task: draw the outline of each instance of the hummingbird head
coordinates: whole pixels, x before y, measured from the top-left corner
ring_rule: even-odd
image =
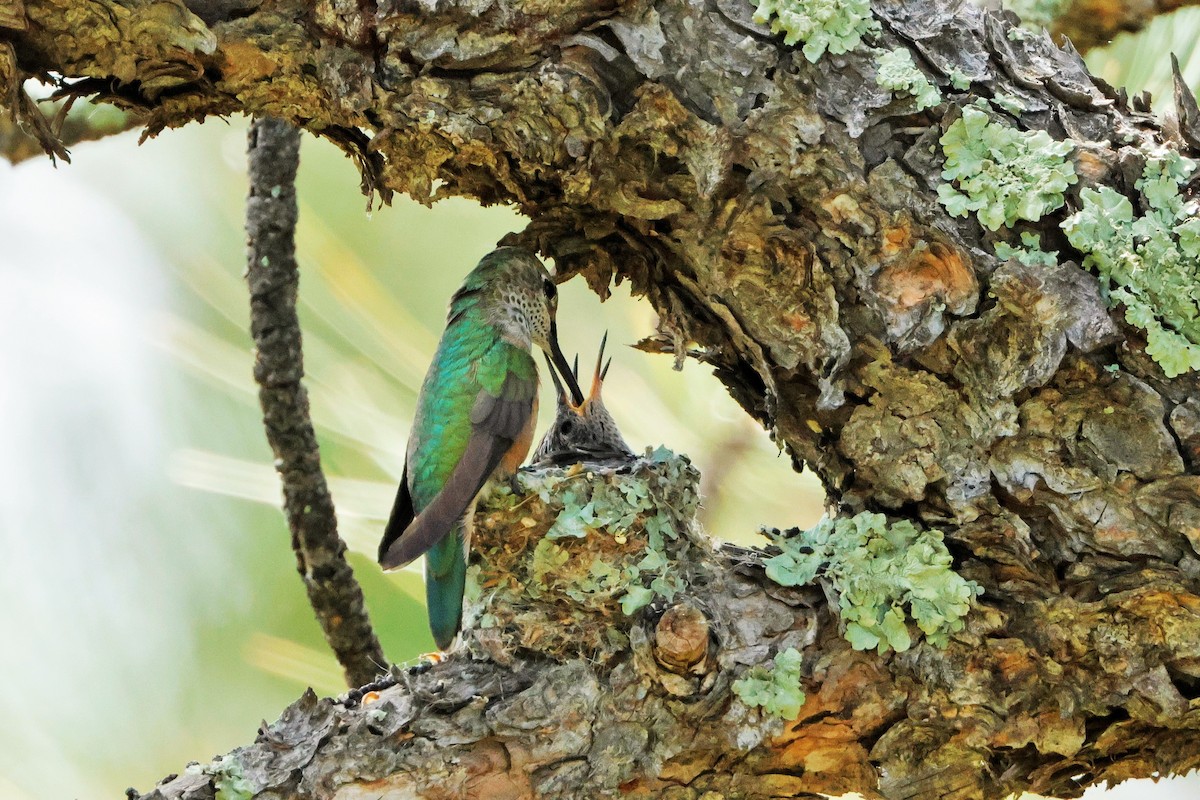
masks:
[[[453,298],[451,305],[451,320],[468,304],[476,304],[483,309],[488,321],[500,331],[501,335],[515,345],[526,348],[535,345],[542,349],[564,375],[569,374],[569,368],[557,340],[556,315],[558,295],[555,283],[544,265],[531,251],[515,247],[501,247],[484,256]],[[576,402],[582,403],[585,398],[573,374],[567,380],[567,387]]]

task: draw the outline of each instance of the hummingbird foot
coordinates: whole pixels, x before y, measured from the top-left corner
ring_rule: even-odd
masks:
[[[418,657],[418,664],[413,668],[423,671],[445,662],[450,657],[447,652],[439,650],[423,654]]]

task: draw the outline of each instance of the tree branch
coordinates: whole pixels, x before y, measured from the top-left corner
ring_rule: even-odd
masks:
[[[643,459],[619,472],[601,468],[525,470],[519,477],[522,495],[496,494],[477,512],[463,646],[437,667],[397,674],[397,684],[333,701],[306,694],[251,744],[157,787],[142,800],[191,800],[223,787],[242,798],[458,797],[482,800],[542,798],[803,798],[857,791],[870,798],[999,798],[1025,790],[1058,797],[1074,797],[1090,782],[1188,770],[1200,764],[1200,733],[1192,725],[1197,713],[1177,692],[1191,680],[1163,664],[1193,664],[1200,649],[1200,599],[1166,583],[1139,585],[1092,602],[1063,596],[1037,600],[1016,619],[987,599],[943,650],[919,639],[908,652],[883,656],[853,649],[845,639],[830,584],[794,589],[778,586],[764,573],[764,553],[730,546],[715,549],[696,523],[698,474],[684,458]],[[793,721],[753,706],[735,684],[772,666],[788,648],[805,653],[799,687],[808,694]],[[545,538],[575,503],[587,501],[595,516],[586,537]],[[1004,596],[985,563],[971,558],[961,571],[987,582],[984,598]],[[629,588],[648,583],[655,598],[646,607],[624,613]],[[1017,531],[997,527],[971,536],[997,545]],[[1106,704],[1118,696],[1133,716],[1112,713]],[[636,568],[650,551],[662,558],[662,565]],[[1011,564],[1006,579],[1021,581],[1023,565]]]
[[[1164,370],[1161,339],[1188,326],[1145,327],[1160,309],[1108,306],[1123,294],[1100,272],[1131,257],[1178,289],[1163,308],[1194,296],[1180,277],[1194,264],[1155,258],[1131,230],[1126,250],[1098,260],[1102,232],[1082,237],[1066,221],[1102,196],[1116,226],[1124,213],[1151,228],[1153,203],[1194,201],[1196,184],[1154,179],[1154,160],[1194,152],[1196,110],[1181,107],[1177,136],[1122,94],[1091,78],[1075,52],[970,6],[935,0],[875,0],[866,43],[818,55],[792,47],[733,0],[632,2],[499,0],[487,6],[278,2],[206,24],[172,0],[27,0],[28,30],[12,33],[22,69],[92,77],[89,91],[148,113],[150,132],[215,113],[274,113],[332,139],[357,156],[368,186],[407,192],[424,203],[454,193],[515,206],[533,221],[520,236],[605,295],[613,279],[626,280],[659,311],[660,334],[644,346],[699,357],[793,457],[820,476],[844,517],[868,511],[944,532],[956,570],[985,590],[945,650],[922,645],[895,657],[851,650],[824,602],[771,584],[754,564],[686,573],[685,590],[721,637],[699,720],[669,687],[683,685],[640,671],[654,616],[599,616],[589,631],[615,630],[612,663],[559,658],[538,644],[562,640],[549,622],[518,641],[530,654],[485,646],[490,626],[478,621],[482,664],[460,659],[409,695],[396,690],[397,727],[366,712],[327,711],[365,738],[317,735],[302,750],[323,755],[287,782],[301,796],[374,796],[372,780],[460,786],[475,775],[539,776],[527,793],[569,797],[578,786],[637,789],[649,796],[743,780],[778,795],[857,788],[870,796],[983,798],[1024,787],[1071,797],[1087,783],[1196,767],[1200,675],[1200,378],[1187,368]],[[728,687],[754,665],[767,669],[786,646],[802,653],[807,701],[795,722],[740,758],[720,738],[737,706]],[[970,147],[1017,139],[1026,149],[997,181],[995,154],[974,158],[981,180],[953,182],[942,171],[972,163]],[[630,772],[608,769],[591,748],[619,751],[633,726],[650,731]],[[540,702],[585,720],[550,745]],[[554,555],[524,520],[499,515],[510,537]],[[699,750],[722,741],[722,756],[695,758],[680,729],[695,735]],[[523,712],[495,719],[488,698],[511,698]],[[811,641],[804,632],[813,615],[830,619]],[[766,598],[759,614],[738,604],[749,595]],[[484,588],[531,585],[495,576]],[[659,751],[659,727],[681,747]]]
[[[300,131],[281,119],[257,118],[250,127],[248,152],[250,185],[246,224],[249,243],[247,277],[251,298],[251,329],[256,346],[255,374],[267,435],[283,485],[284,507],[301,576],[318,621],[351,686],[362,686],[387,669],[385,658],[366,612],[362,592],[344,555],[346,545],[338,535],[335,511],[321,467],[315,433],[309,415],[307,394],[301,381],[303,374],[301,335],[295,307],[299,274],[293,253],[297,208],[294,182],[299,159]]]

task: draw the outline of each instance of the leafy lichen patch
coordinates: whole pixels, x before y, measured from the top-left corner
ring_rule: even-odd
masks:
[[[789,45],[804,43],[802,51],[807,60],[815,63],[825,52],[840,54],[858,48],[864,36],[877,35],[880,31],[880,25],[872,16],[869,0],[758,0],[754,20],[760,23],[770,22],[772,32],[785,34],[785,43]]]
[[[748,707],[761,707],[764,713],[781,717],[785,720],[793,720],[798,717],[806,696],[801,686],[802,655],[796,648],[788,648],[775,656],[773,669],[757,666],[752,668],[742,677],[732,684],[733,691]]]
[[[888,51],[880,50],[876,57],[876,82],[882,87],[897,92],[904,92],[915,98],[917,109],[922,110],[938,105],[942,99],[940,92],[916,66],[909,51],[905,49],[898,48]]]
[[[1045,131],[1024,131],[993,121],[987,112],[974,106],[963,107],[961,117],[952,123],[940,139],[945,156],[942,178],[947,182],[938,186],[939,199],[952,216],[966,216],[973,211],[982,225],[993,231],[1022,219],[1034,221],[1064,205],[1064,191],[1077,180],[1073,163],[1067,158],[1075,146],[1070,140],[1056,141]]]
[[[697,472],[687,459],[660,447],[629,466],[577,465],[523,471],[517,475],[518,494],[505,486],[497,487],[480,506],[474,518],[475,560],[471,567],[466,618],[508,648],[526,647],[566,657],[583,653],[595,658],[625,642],[620,623],[657,598],[669,602],[688,584],[687,564],[702,561],[687,558],[691,548],[702,546],[692,526],[698,505]]]
[[[922,530],[906,519],[890,523],[884,515],[863,511],[851,518],[825,519],[809,530],[768,534],[782,552],[766,562],[766,575],[782,586],[798,586],[822,579],[836,594],[845,637],[856,650],[876,649],[881,655],[889,650],[907,651],[913,644],[908,622],[914,622],[931,645],[944,648],[951,634],[962,630],[973,598],[982,592],[979,585],[956,574],[952,568],[952,559],[939,529]]]
[[[1020,237],[1022,246],[1014,246],[1004,242],[998,242],[995,246],[995,251],[998,258],[1005,260],[1015,259],[1027,266],[1043,266],[1052,267],[1058,263],[1058,251],[1045,252],[1041,248],[1041,240],[1038,234],[1026,231],[1021,233]]]
[[[1094,269],[1102,280],[1102,293],[1110,307],[1124,306],[1126,320],[1146,332],[1146,352],[1160,365],[1165,375],[1172,378],[1190,370],[1200,370],[1200,220],[1196,216],[1200,206],[1196,201],[1185,201],[1179,189],[1196,169],[1196,163],[1170,150],[1151,155],[1136,186],[1145,200],[1145,213],[1137,216],[1129,199],[1108,186],[1081,191],[1082,209],[1061,223],[1071,245],[1085,255],[1084,266]]]

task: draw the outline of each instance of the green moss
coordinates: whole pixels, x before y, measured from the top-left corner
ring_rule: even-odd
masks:
[[[1190,370],[1200,370],[1200,223],[1196,201],[1185,203],[1178,188],[1195,171],[1196,163],[1172,151],[1161,151],[1151,155],[1136,186],[1146,202],[1146,214],[1136,215],[1128,198],[1108,187],[1081,191],[1082,209],[1061,223],[1071,245],[1084,254],[1084,266],[1097,270],[1102,282],[1102,293],[1111,307],[1124,306],[1126,320],[1145,331],[1147,339],[1146,351],[1161,367],[1166,377],[1174,377]]]
[[[1028,266],[1055,266],[1058,262],[1058,251],[1045,252],[1041,248],[1041,242],[1038,234],[1030,232],[1023,232],[1020,237],[1024,247],[1013,246],[1003,242],[998,242],[995,246],[995,251],[998,258],[1005,261],[1015,259]]]
[[[785,43],[791,46],[803,41],[802,52],[809,61],[814,63],[827,51],[834,54],[845,53],[859,46],[864,36],[880,33],[879,22],[872,17],[869,0],[756,0],[755,22],[764,23],[770,21],[772,32],[785,34]]]
[[[942,100],[940,92],[916,66],[909,51],[902,49],[894,49],[889,51],[879,51],[876,57],[877,70],[876,75],[877,84],[894,92],[903,92],[911,95],[916,99],[918,111],[938,105]]]
[[[791,536],[771,535],[772,541],[784,551],[766,562],[766,574],[784,587],[806,584],[821,576],[836,591],[846,639],[858,650],[876,648],[881,655],[891,649],[905,652],[913,642],[907,625],[910,617],[932,645],[945,647],[950,633],[961,630],[972,599],[982,592],[980,586],[957,575],[951,568],[951,557],[938,530],[921,530],[905,519],[889,525],[885,516],[864,512],[850,518],[824,519],[813,528]]]
[[[797,718],[806,698],[800,682],[802,661],[801,653],[794,648],[789,648],[775,655],[773,670],[755,666],[743,677],[731,684],[733,691],[747,706],[760,707],[767,713],[791,720]]]
[[[1063,205],[1065,189],[1077,181],[1073,163],[1067,159],[1074,146],[1071,141],[1055,141],[1044,131],[1027,132],[992,121],[985,111],[972,105],[963,109],[962,116],[951,124],[940,140],[946,159],[942,177],[948,182],[939,186],[939,199],[951,215],[963,217],[974,211],[980,223],[992,231],[1004,225],[1012,226],[1018,219],[1034,221]]]

